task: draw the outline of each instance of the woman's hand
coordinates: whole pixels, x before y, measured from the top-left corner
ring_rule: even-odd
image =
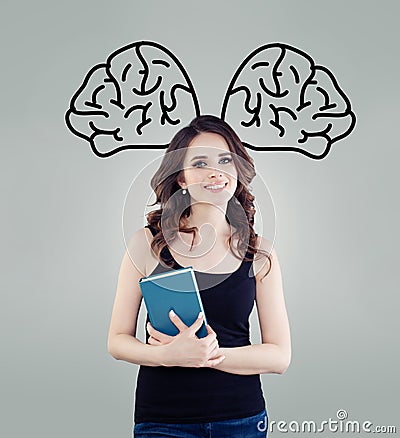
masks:
[[[158,331],[152,327],[149,321],[147,325],[147,329],[150,335],[149,344],[154,345],[164,346],[165,352],[165,366],[203,367],[212,367],[221,363],[226,357],[220,354],[218,343],[214,330],[208,325],[206,325],[208,335],[200,339],[195,335],[203,323],[203,314],[189,327],[185,325],[178,315],[169,314],[171,320],[180,332],[175,336],[171,336]]]
[[[148,340],[148,343],[152,345],[165,345],[169,343],[173,340],[175,336],[171,336],[157,330],[152,326],[150,322],[148,322],[146,327],[148,332],[150,336]]]

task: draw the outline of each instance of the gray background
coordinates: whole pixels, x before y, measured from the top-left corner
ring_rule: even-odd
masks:
[[[2,2],[1,34],[2,134],[1,184],[2,188],[1,361],[1,437],[131,437],[135,383],[138,366],[113,359],[107,352],[107,335],[121,259],[125,249],[121,228],[122,206],[130,183],[146,164],[160,155],[160,151],[126,151],[106,160],[95,157],[86,142],[69,133],[63,117],[72,96],[88,70],[118,48],[137,40],[153,40],[170,49],[183,63],[195,86],[203,113],[219,114],[225,89],[239,63],[258,46],[272,42],[285,42],[309,53],[317,63],[329,67],[352,102],[358,120],[354,133],[334,146],[332,151],[321,163],[291,152],[251,153],[273,196],[277,217],[276,249],[280,258],[286,302],[291,325],[293,352],[291,366],[284,375],[262,375],[270,420],[334,420],[338,409],[347,409],[350,420],[368,420],[379,425],[396,424],[399,404],[398,297],[398,178],[398,82],[399,62],[397,21],[400,9],[396,1],[281,1],[222,2],[208,1],[194,2],[77,2]],[[253,339],[258,337],[258,325],[252,325]]]

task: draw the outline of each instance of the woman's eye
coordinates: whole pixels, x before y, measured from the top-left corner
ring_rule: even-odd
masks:
[[[227,162],[231,162],[232,160],[232,158],[225,158],[222,160],[227,160]]]
[[[199,164],[204,163],[205,165],[205,162],[203,161],[199,161],[195,163],[194,162],[193,167],[202,167],[204,166],[199,166]]]
[[[193,167],[203,167],[205,166],[200,166],[200,164],[205,163],[203,164],[207,164],[203,161],[199,161],[195,163],[194,162]],[[224,158],[220,161],[222,161],[226,160],[226,163],[228,163],[232,161],[232,158]]]

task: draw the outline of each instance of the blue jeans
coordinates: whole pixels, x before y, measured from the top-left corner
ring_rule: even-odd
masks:
[[[174,424],[154,422],[148,422],[138,423],[134,425],[133,434],[134,438],[222,438],[264,438],[267,436],[268,422],[268,416],[265,409],[258,414],[248,417],[236,419],[210,422],[206,423]]]

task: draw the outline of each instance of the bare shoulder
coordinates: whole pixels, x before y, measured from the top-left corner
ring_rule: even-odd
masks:
[[[113,344],[112,340],[116,334],[129,334],[136,337],[136,326],[142,298],[139,282],[140,278],[145,276],[146,262],[146,254],[149,253],[147,242],[147,236],[144,229],[139,229],[130,236],[130,240],[126,244],[126,250],[123,257],[118,277],[118,281],[109,331],[108,346],[110,353],[113,349]]]
[[[274,260],[277,260],[277,254],[272,242],[266,238],[262,236],[258,235],[257,237],[256,244],[257,252],[254,256],[253,267],[254,273],[257,279],[263,278],[268,271],[270,270],[271,262],[274,263]],[[269,258],[265,255],[268,254]]]
[[[134,232],[127,246],[127,251],[132,261],[136,267],[145,277],[148,273],[148,267],[153,265],[157,259],[151,249],[151,242],[153,237],[151,232],[148,228],[142,227]]]

